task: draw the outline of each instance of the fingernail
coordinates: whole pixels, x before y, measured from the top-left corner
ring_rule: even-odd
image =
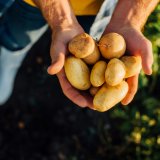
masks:
[[[151,75],[152,73],[152,69],[150,69],[148,73],[148,75]]]
[[[152,68],[150,71],[150,76],[152,73]]]

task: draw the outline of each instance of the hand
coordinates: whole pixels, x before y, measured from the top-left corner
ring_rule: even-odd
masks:
[[[125,38],[127,47],[127,53],[131,54],[129,55],[140,56],[142,60],[142,67],[145,74],[150,75],[152,74],[152,69],[153,58],[152,49],[152,45],[150,41],[144,37],[140,30],[136,29],[132,27],[124,27],[122,28],[117,30],[116,28],[115,32],[116,32],[120,34]],[[130,103],[133,99],[137,91],[138,85],[138,76],[140,75],[136,75],[127,79],[127,82],[129,86],[129,90],[128,93],[121,103],[124,105],[126,105]],[[114,32],[114,29],[113,27],[112,30],[111,30],[107,28],[106,29],[104,33],[105,34],[109,32]]]
[[[66,55],[67,57],[68,51],[68,42],[74,37],[79,34],[83,33],[85,31],[78,25],[76,26],[72,26],[65,28],[57,28],[57,29],[53,31],[51,47],[50,52],[50,54],[52,62],[50,66],[48,68],[48,73],[51,75],[57,74],[60,84],[64,94],[72,101],[76,104],[81,107],[87,107],[87,106],[91,108],[93,107],[92,101],[93,101],[92,97],[88,94],[82,91],[80,91],[71,86],[67,79],[63,68],[65,60]]]

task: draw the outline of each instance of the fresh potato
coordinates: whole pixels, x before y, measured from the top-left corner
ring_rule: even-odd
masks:
[[[89,90],[90,94],[93,96],[97,93],[100,88],[101,87],[97,87],[91,86],[91,88]]]
[[[110,86],[106,84],[104,84],[101,88],[96,94],[93,100],[94,109],[100,112],[103,112],[108,110],[124,99],[124,98],[126,95],[128,91],[128,86],[127,82],[123,81],[121,83],[116,86]]]
[[[126,70],[125,78],[131,77],[139,73],[142,67],[142,65],[141,58],[138,56],[123,56],[121,59],[122,62],[124,63]]]
[[[107,67],[107,63],[104,61],[98,61],[93,67],[91,71],[90,78],[91,83],[94,87],[98,87],[102,85],[105,81],[105,72]]]
[[[91,65],[96,63],[100,58],[100,53],[96,43],[95,42],[95,47],[93,53],[83,59],[85,63],[90,64]]]
[[[119,84],[124,78],[126,73],[125,68],[125,64],[124,66],[123,62],[116,58],[114,58],[110,60],[107,66],[107,68],[105,72],[105,77],[106,83],[110,85],[111,86],[115,86]]]
[[[75,36],[69,43],[68,50],[69,48],[69,50],[75,57],[80,58],[84,58],[92,54],[99,54],[95,52],[96,44],[92,37],[90,36],[86,33],[82,33],[82,34]],[[98,49],[97,51],[99,52]]]
[[[120,35],[116,33],[109,33],[105,35],[100,39],[99,44],[99,48],[101,53],[104,58],[109,59],[115,58],[119,58],[125,53],[126,49],[126,44],[124,38]]]
[[[65,71],[66,75],[66,76],[68,80],[71,84],[71,85],[80,90],[85,90],[89,89],[91,85],[90,80],[90,71],[88,67],[81,59],[71,56],[67,58],[66,59],[64,66]]]

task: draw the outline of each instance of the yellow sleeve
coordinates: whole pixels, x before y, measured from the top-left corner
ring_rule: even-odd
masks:
[[[104,0],[70,0],[71,5],[74,11],[75,15],[96,15],[98,12]]]
[[[22,0],[32,6],[36,7],[35,3],[31,0]]]
[[[70,0],[71,6],[73,8],[75,15],[96,15],[98,12],[104,0]],[[32,6],[36,6],[34,2],[31,0],[23,0],[27,3]]]

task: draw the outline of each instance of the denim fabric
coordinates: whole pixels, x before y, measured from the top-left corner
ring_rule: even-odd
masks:
[[[3,15],[10,7],[14,2],[14,0],[0,0],[0,19]]]
[[[95,19],[95,16],[78,16],[76,17],[79,23],[82,27],[86,33],[89,33],[90,28],[93,23]]]
[[[30,43],[31,43],[31,36],[32,31],[38,30],[37,31],[46,25],[46,23],[39,9],[34,7],[30,6],[21,0],[16,0],[4,16],[3,19],[0,20],[0,45],[3,46],[12,51],[20,50],[24,48]]]
[[[90,31],[90,35],[95,39],[99,40],[99,39],[104,31],[106,27],[110,21],[111,17],[116,5],[117,5],[118,0],[105,0],[102,5],[100,9],[98,14],[97,15],[93,24],[91,27]]]

